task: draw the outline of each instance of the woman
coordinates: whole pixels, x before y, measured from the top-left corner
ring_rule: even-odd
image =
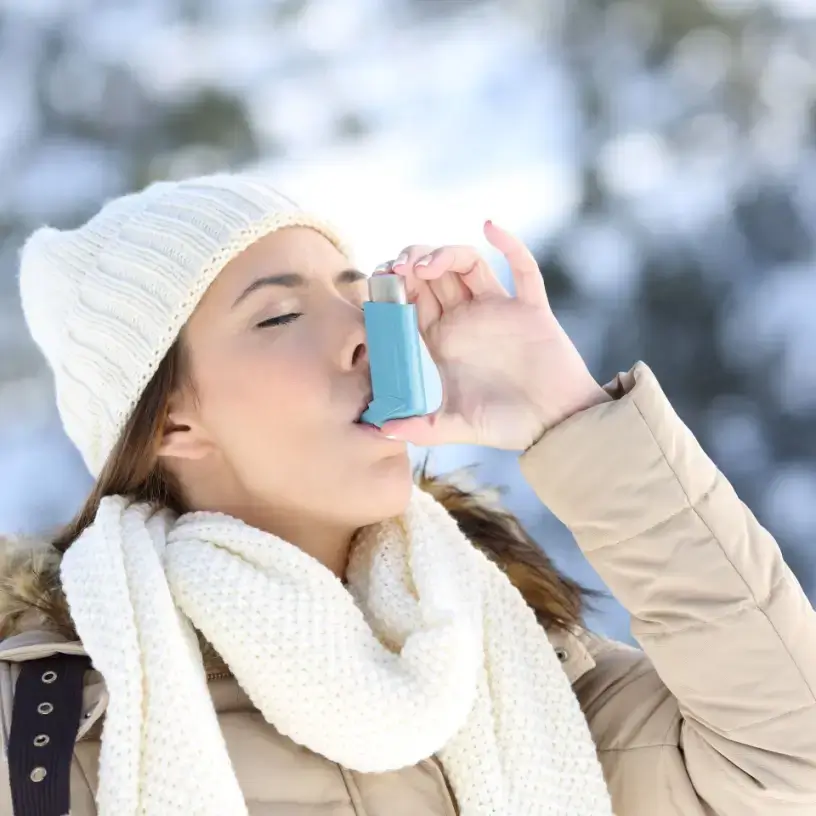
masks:
[[[383,267],[403,276],[443,382],[445,404],[433,417],[395,421],[378,430],[358,423],[371,393],[361,309],[367,286],[332,229],[275,192],[264,177],[246,174],[157,184],[111,203],[76,231],[39,230],[22,254],[21,288],[25,319],[54,371],[61,420],[98,482],[83,511],[53,545],[5,545],[0,686],[11,783],[0,799],[0,812],[22,814],[49,784],[76,816],[144,814],[389,814],[532,814],[686,816],[813,813],[816,806],[816,616],[777,548],[673,412],[648,368],[641,363],[604,390],[596,383],[553,315],[533,256],[518,241],[488,221],[484,235],[509,260],[517,291],[512,298],[473,249],[411,247]],[[451,487],[413,483],[404,439],[421,444],[470,443],[523,451],[521,467],[540,499],[570,528],[591,563],[630,612],[641,651],[591,635],[580,626],[580,592],[555,572],[508,516]]]

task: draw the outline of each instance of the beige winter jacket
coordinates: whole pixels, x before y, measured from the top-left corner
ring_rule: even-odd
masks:
[[[816,614],[783,559],[773,537],[760,526],[673,411],[648,368],[641,363],[609,388],[616,400],[584,411],[549,432],[522,457],[523,473],[542,501],[569,527],[588,559],[632,616],[632,630],[643,651],[595,637],[585,631],[549,633],[588,719],[618,816],[814,816],[816,808]],[[385,774],[363,774],[349,771],[289,741],[267,724],[231,678],[212,679],[212,694],[236,772],[253,816],[448,816],[458,812],[438,762],[432,757],[412,768]],[[71,814],[83,816],[96,813],[93,792],[97,784],[99,740],[106,699],[103,679],[91,671],[86,678],[84,717],[74,752]],[[61,642],[39,610],[26,615],[15,609],[15,620],[38,624],[0,643],[0,734],[6,738],[19,662],[60,651],[83,652],[77,642]],[[0,814],[12,814],[6,778],[0,778]],[[32,577],[32,598],[43,576]]]

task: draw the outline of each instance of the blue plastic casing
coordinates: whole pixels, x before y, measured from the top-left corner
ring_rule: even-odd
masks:
[[[427,413],[427,404],[423,374],[420,337],[415,305],[387,302],[367,302],[363,305],[372,383],[373,398],[360,420],[378,427],[388,420],[411,417]]]

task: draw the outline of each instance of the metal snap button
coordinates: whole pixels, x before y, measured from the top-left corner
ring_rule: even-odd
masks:
[[[557,647],[555,650],[555,654],[560,662],[566,662],[569,658],[569,652],[565,648],[561,647]]]
[[[55,671],[49,670],[44,673],[41,678],[42,682],[47,684],[51,684],[56,680],[58,675]]]
[[[46,745],[50,742],[50,737],[45,734],[41,734],[34,737],[33,744],[37,747],[42,747]]]
[[[47,769],[41,766],[38,766],[31,771],[30,776],[31,781],[38,783],[43,781],[47,775]]]
[[[54,708],[53,704],[49,702],[43,702],[38,705],[37,708],[38,713],[42,715],[47,715],[53,712]]]

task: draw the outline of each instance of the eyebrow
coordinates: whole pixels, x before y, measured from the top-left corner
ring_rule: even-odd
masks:
[[[234,308],[252,293],[266,287],[275,286],[291,289],[307,287],[310,283],[305,277],[297,273],[282,273],[280,274],[260,277],[249,284],[237,298],[231,307]],[[367,275],[356,269],[350,268],[342,271],[335,276],[334,281],[335,285],[348,285],[367,279]]]

